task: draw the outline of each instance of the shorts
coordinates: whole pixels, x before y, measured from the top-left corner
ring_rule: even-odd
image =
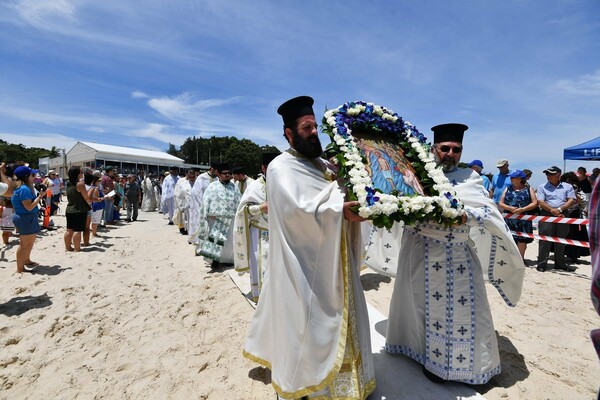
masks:
[[[83,213],[66,213],[67,228],[76,232],[83,232],[86,228],[87,212]]]
[[[4,232],[11,232],[15,229],[13,221],[13,217],[14,213],[12,208],[8,208],[0,205],[0,230]]]
[[[101,224],[101,219],[102,221],[104,209],[99,209],[101,210],[93,211],[92,216],[92,224]]]
[[[37,213],[29,213],[25,214],[13,214],[13,223],[15,227],[19,230],[20,235],[26,235],[37,234],[40,230]]]

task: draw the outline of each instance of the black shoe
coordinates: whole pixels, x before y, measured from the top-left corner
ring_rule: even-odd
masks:
[[[131,219],[128,218],[124,220],[127,222],[131,222]]]
[[[180,228],[179,230],[182,235],[188,235],[188,233],[186,229],[184,228]]]
[[[426,377],[428,379],[433,382],[437,384],[442,384],[446,382],[447,381],[443,379],[434,374],[426,369],[425,366],[422,366],[422,369],[423,373]]]
[[[569,266],[563,265],[565,266],[555,266],[555,269],[559,270],[563,270],[568,272],[572,272],[576,271],[577,268]]]
[[[539,266],[535,269],[540,272],[545,272],[546,270],[546,268],[542,266]]]
[[[169,221],[168,225],[173,225],[175,224],[171,221]]]

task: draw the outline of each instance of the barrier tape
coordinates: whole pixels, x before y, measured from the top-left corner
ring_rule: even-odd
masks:
[[[530,221],[535,222],[545,222],[569,224],[582,225],[588,225],[588,219],[579,219],[563,217],[540,216],[521,214],[503,214],[504,218],[511,219]]]
[[[511,231],[511,234],[515,236],[531,238],[546,241],[583,247],[589,248],[589,242],[585,242],[571,239],[560,238],[528,233],[516,231]]]

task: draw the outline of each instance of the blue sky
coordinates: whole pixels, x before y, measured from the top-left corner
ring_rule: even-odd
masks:
[[[600,136],[600,1],[571,0],[353,1],[181,1],[3,0],[0,4],[0,138],[29,146],[69,148],[79,140],[159,150],[167,149],[169,142],[179,145],[189,136],[231,135],[285,148],[280,119],[274,110],[291,96],[313,95],[317,114],[350,100],[366,100],[394,110],[430,137],[430,126],[446,122],[460,122],[468,125],[463,160],[482,159],[487,171],[496,172],[495,161],[508,157],[512,168],[531,168],[535,184],[545,180],[541,171],[552,164],[562,167],[562,149]],[[567,162],[567,169],[575,169],[580,162]],[[583,163],[589,170],[600,163]]]

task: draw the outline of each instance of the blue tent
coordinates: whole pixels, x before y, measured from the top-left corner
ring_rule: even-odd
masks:
[[[596,160],[600,160],[600,136],[594,139],[575,146],[570,147],[564,149],[563,160],[587,160],[591,161]]]

